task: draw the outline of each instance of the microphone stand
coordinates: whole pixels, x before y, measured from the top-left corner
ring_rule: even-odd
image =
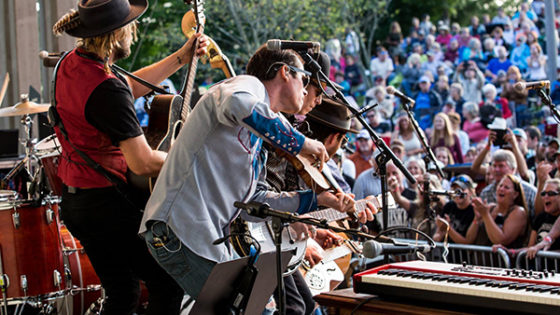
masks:
[[[538,94],[542,101],[545,105],[549,106],[550,109],[554,117],[559,124],[560,124],[560,113],[554,104],[552,104],[552,101],[546,90],[542,88],[538,90]]]
[[[403,164],[402,162],[379,136],[375,132],[371,127],[359,113],[359,111],[350,105],[342,93],[321,70],[321,66],[305,51],[300,51],[299,54],[312,73],[316,73],[335,93],[336,98],[345,105],[352,114],[364,127],[368,132],[373,141],[379,149],[381,153],[376,157],[377,167],[377,172],[381,178],[382,202],[383,224],[384,229],[388,229],[388,202],[386,193],[388,192],[387,183],[386,163],[390,160],[394,161],[395,166],[401,170],[410,183],[415,184],[416,180]],[[388,262],[388,255],[385,255],[385,261]]]
[[[439,166],[437,162],[436,158],[424,135],[421,131],[417,121],[416,120],[408,103],[403,101],[402,104],[403,109],[405,110],[407,114],[415,132],[423,147],[427,155],[433,162],[438,172],[442,178],[445,178],[444,174],[442,170]],[[426,161],[426,168],[428,164]]]
[[[272,227],[276,252],[277,281],[278,285],[278,294],[280,298],[279,305],[279,314],[284,315],[286,314],[285,306],[286,302],[285,291],[283,276],[281,250],[283,229],[291,223],[297,222],[315,226],[325,229],[330,229],[336,232],[342,232],[367,239],[376,239],[375,237],[357,230],[349,230],[334,226],[330,226],[326,219],[321,220],[309,217],[301,217],[296,214],[272,209],[267,203],[252,202],[248,203],[239,202],[235,202],[234,206],[245,210],[249,215],[261,218],[272,218]]]

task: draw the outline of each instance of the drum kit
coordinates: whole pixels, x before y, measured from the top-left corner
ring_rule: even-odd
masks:
[[[88,258],[78,240],[73,237],[59,219],[58,211],[62,190],[62,182],[57,175],[58,160],[61,152],[59,141],[54,134],[36,143],[31,137],[32,114],[48,112],[49,104],[35,104],[23,96],[21,102],[11,107],[0,109],[0,117],[22,116],[21,121],[25,130],[25,136],[21,141],[25,148],[25,156],[2,180],[2,189],[10,189],[10,177],[25,170],[29,176],[30,180],[25,190],[0,190],[0,314],[22,314],[25,307],[37,310],[42,314],[95,314],[102,298],[101,285]]]

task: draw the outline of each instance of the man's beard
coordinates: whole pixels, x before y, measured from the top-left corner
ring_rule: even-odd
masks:
[[[126,48],[126,49],[119,46],[116,46],[114,52],[114,61],[120,60],[125,58],[128,57],[131,53],[131,52],[130,48]]]

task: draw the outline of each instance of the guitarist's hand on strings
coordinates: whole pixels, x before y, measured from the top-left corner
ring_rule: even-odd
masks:
[[[177,56],[177,59],[182,66],[192,59],[193,44],[196,38],[197,40],[198,47],[196,51],[196,55],[200,57],[207,53],[207,49],[209,42],[207,38],[204,34],[200,33],[194,33],[194,35],[190,37],[188,41],[176,52]]]
[[[343,238],[330,230],[326,229],[316,229],[314,235],[313,239],[324,249],[326,249],[330,248],[334,246],[338,246],[343,240]]]
[[[329,160],[329,156],[322,142],[309,138],[305,138],[305,140],[302,148],[300,154],[312,156],[314,160],[318,163],[319,170],[322,170],[323,166]]]
[[[317,196],[317,205],[323,206],[334,209],[341,212],[355,212],[355,202],[352,194],[346,194],[341,191],[337,191],[335,194],[329,191],[324,191]]]

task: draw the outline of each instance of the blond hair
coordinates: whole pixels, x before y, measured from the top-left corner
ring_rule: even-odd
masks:
[[[444,122],[444,126],[443,130],[437,130],[433,127],[433,133],[431,139],[431,145],[435,147],[443,137],[445,146],[450,147],[454,146],[455,142],[454,133],[451,127],[451,123],[446,113],[439,112],[434,118],[434,122],[437,117],[442,118]]]
[[[109,63],[109,57],[114,53],[115,48],[119,48],[123,39],[126,38],[127,34],[131,33],[133,37],[133,42],[137,40],[137,22],[133,22],[107,33],[97,36],[86,38],[77,38],[77,47],[81,48],[88,52],[93,53],[102,58],[104,63],[104,71],[109,74],[111,71]],[[80,23],[79,14],[76,10],[72,10],[59,19],[53,26],[53,33],[59,37],[64,32],[76,28]]]

